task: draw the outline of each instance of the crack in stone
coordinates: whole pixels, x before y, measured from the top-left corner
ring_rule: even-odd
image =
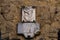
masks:
[[[7,18],[5,18],[3,12],[2,11],[1,14],[5,20],[5,21],[9,21],[5,19]]]

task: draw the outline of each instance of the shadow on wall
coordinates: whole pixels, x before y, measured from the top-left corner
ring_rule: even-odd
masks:
[[[60,29],[58,32],[58,40],[60,40]]]

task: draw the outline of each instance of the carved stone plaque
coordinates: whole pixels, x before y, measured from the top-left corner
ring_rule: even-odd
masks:
[[[33,37],[35,33],[36,34],[39,30],[40,32],[39,24],[37,23],[20,23],[19,22],[18,27],[17,33],[20,34],[24,34],[25,37],[29,37],[27,36]]]
[[[26,22],[31,22],[35,21],[35,11],[36,9],[31,6],[26,7],[22,8],[22,23],[23,21]]]

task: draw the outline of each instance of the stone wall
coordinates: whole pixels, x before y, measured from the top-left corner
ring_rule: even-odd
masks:
[[[36,21],[41,25],[40,28],[41,28],[40,31],[41,32],[39,36],[35,37],[34,40],[43,40],[41,39],[46,40],[57,40],[58,36],[57,34],[60,27],[60,1],[58,0],[1,0],[0,3],[0,27],[2,35],[2,38],[5,38],[9,36],[9,39],[16,38],[21,38],[19,39],[24,40],[24,39],[22,36],[18,36],[16,33],[16,29],[17,25],[16,27],[17,23],[21,22],[21,6],[36,6]]]

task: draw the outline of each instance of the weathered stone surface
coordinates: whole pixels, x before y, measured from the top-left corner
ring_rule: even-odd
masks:
[[[18,22],[21,22],[21,6],[36,6],[36,22],[38,22],[41,26],[40,32],[41,32],[40,35],[34,38],[34,40],[42,40],[42,39],[45,40],[46,39],[46,40],[57,40],[57,36],[58,36],[57,33],[58,33],[58,29],[60,29],[60,1],[58,0],[56,1],[56,0],[2,0],[0,1],[0,28],[2,33],[2,38],[8,37],[9,36],[10,39],[12,39],[12,38],[20,38],[21,40],[24,40],[24,37],[20,36],[17,35],[17,33],[16,33],[16,28],[18,27],[16,26]],[[3,34],[3,33],[6,33],[6,34]],[[8,32],[8,33],[7,33]],[[52,36],[53,36],[53,37]],[[51,37],[51,38],[50,38]]]

